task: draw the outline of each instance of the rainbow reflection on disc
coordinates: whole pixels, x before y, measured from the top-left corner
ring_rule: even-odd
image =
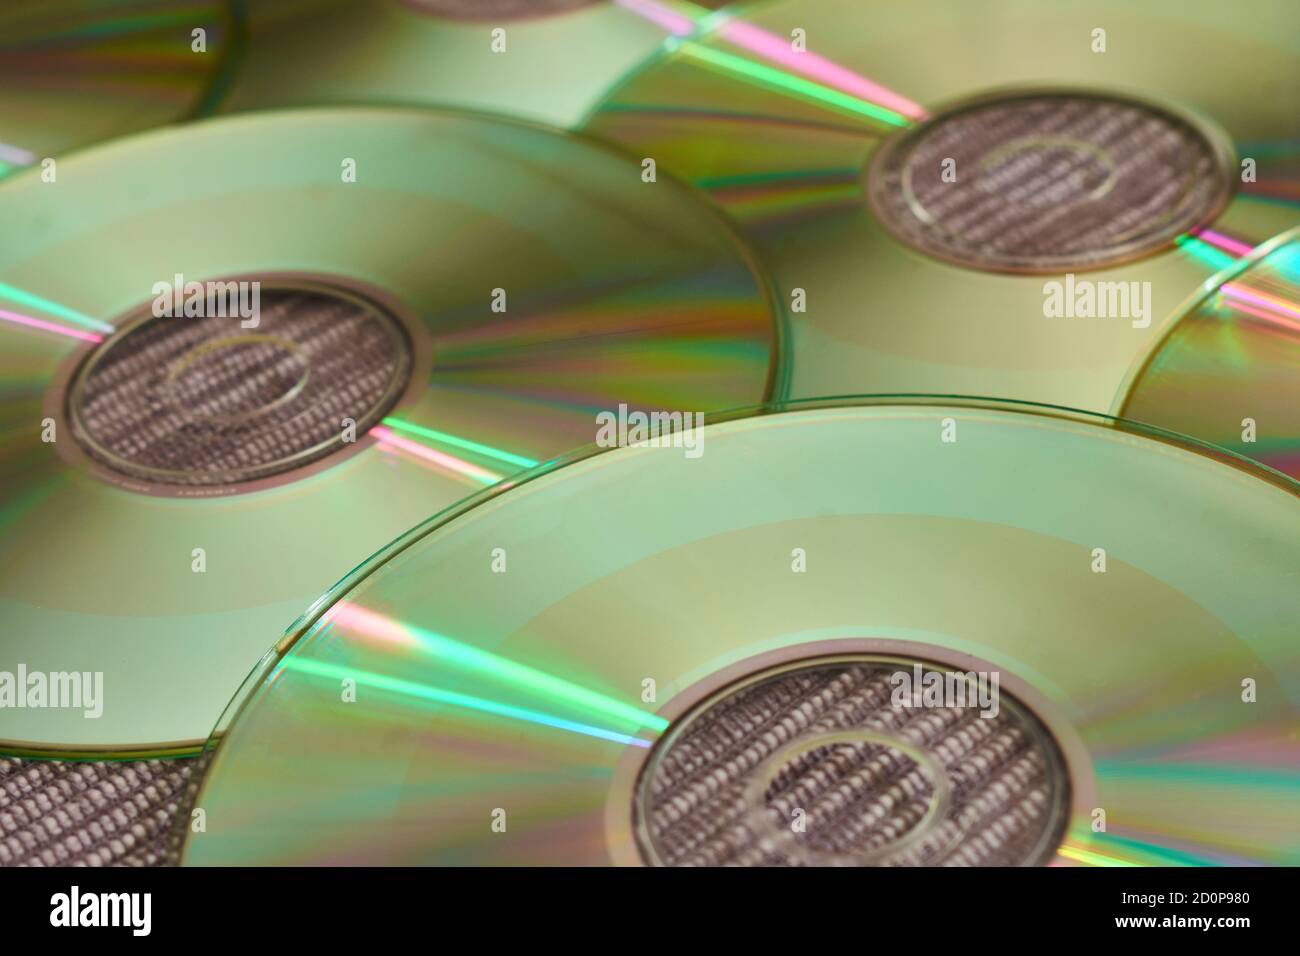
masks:
[[[106,4],[89,0],[43,0],[39,3],[8,3],[0,6],[0,177],[51,158],[60,159],[67,150],[207,113],[234,68],[235,14],[227,0],[128,0]]]
[[[467,496],[596,439],[601,412],[708,412],[766,401],[776,384],[776,330],[768,287],[721,217],[676,182],[642,183],[638,162],[585,139],[518,123],[414,109],[293,110],[222,118],[138,136],[66,159],[56,189],[29,175],[0,183],[0,200],[13,227],[0,236],[0,498],[0,671],[103,672],[106,701],[97,720],[74,709],[6,709],[0,750],[27,754],[128,754],[199,749],[242,679],[316,595],[398,534]],[[259,290],[260,316],[252,328],[238,315],[159,314],[157,283],[174,290],[174,277]]]
[[[923,0],[894,4],[839,0],[772,0],[694,17],[660,55],[612,89],[584,127],[697,184],[749,234],[789,307],[792,398],[868,392],[987,395],[1120,415],[1131,370],[1148,356],[1203,282],[1221,280],[1259,248],[1300,223],[1300,115],[1291,92],[1300,87],[1300,8],[1287,0],[1254,3],[1250,16],[1228,16],[1217,0],[1058,0]],[[1300,406],[1300,376],[1273,376],[1264,365],[1258,389],[1267,399],[1225,388],[1213,368],[1199,384],[1190,374],[1179,382],[1234,420]],[[1147,295],[1144,305],[1057,311],[1048,304],[1049,283],[1098,294]],[[1209,442],[1229,435],[1212,417],[1174,414],[1168,424]],[[1268,459],[1275,451],[1262,441],[1233,448]],[[1294,431],[1273,414],[1273,440]]]
[[[1268,246],[1241,269],[1215,285],[1175,323],[1139,372],[1121,409],[1124,416],[1201,437],[1300,479],[1300,310],[1300,243],[1294,230]]]
[[[761,752],[795,762],[804,758],[779,751],[802,717],[818,707],[868,713],[870,726],[838,730],[825,746],[847,758],[907,762],[871,748],[889,740],[929,768],[967,768],[919,804],[909,826],[935,826],[924,805],[963,809],[944,833],[956,850],[989,834],[1005,795],[1030,785],[1014,814],[1028,824],[1058,804],[1064,825],[1036,824],[1023,860],[1036,861],[1035,840],[1050,838],[1047,860],[1076,865],[1297,863],[1300,855],[1294,823],[1300,676],[1293,647],[1300,526],[1296,484],[1237,457],[1155,430],[1097,416],[997,403],[915,398],[902,403],[864,400],[793,406],[706,423],[693,446],[631,447],[585,455],[411,531],[325,596],[246,685],[212,739],[212,763],[195,801],[206,811],[207,832],[186,834],[185,861],[194,864],[594,864],[646,862],[644,775],[688,775],[654,840],[656,857],[699,842],[673,828],[719,785],[713,770],[690,783],[691,767],[754,769]],[[878,668],[906,658],[1000,674],[1007,696],[1005,740],[961,761],[994,725],[977,718],[933,747],[944,715],[890,716]],[[732,716],[719,724],[694,721],[702,706],[760,679],[781,701],[725,700]],[[1023,747],[1026,733],[1042,736],[1033,772]],[[744,822],[745,804],[722,806]],[[713,840],[708,860],[730,852]]]

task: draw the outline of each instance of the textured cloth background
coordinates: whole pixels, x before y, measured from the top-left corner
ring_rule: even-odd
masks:
[[[176,858],[170,847],[171,830],[185,786],[199,762],[195,759],[100,762],[49,761],[0,758],[0,866],[154,866],[175,864]]]

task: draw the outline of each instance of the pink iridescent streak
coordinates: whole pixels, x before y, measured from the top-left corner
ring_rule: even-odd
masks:
[[[354,604],[340,602],[329,615],[330,621],[339,625],[351,632],[381,640],[385,642],[408,647],[419,647],[419,641],[400,624],[382,615]]]
[[[478,467],[468,462],[397,435],[385,426],[378,426],[371,429],[371,434],[382,443],[454,472],[490,483],[496,483],[502,476]]]
[[[728,20],[716,32],[729,43],[776,63],[792,72],[801,74],[825,85],[894,111],[913,120],[923,119],[928,113],[920,105],[824,57],[807,51],[797,52],[787,40],[742,20]],[[699,25],[689,17],[653,0],[615,0],[620,6],[652,22],[673,36],[683,38],[693,35]]]
[[[69,328],[39,319],[0,309],[0,319],[31,327],[64,335],[95,343],[103,342],[103,337],[94,333]]]
[[[823,84],[916,120],[924,118],[927,114],[920,105],[830,60],[811,52],[797,52],[791,46],[789,41],[743,21],[733,19],[718,29],[718,33],[729,42],[773,61],[792,72],[799,73]]]
[[[1254,292],[1247,288],[1235,282],[1228,282],[1221,287],[1223,292],[1233,298],[1256,304],[1265,308],[1283,312],[1291,315],[1300,316],[1300,305],[1288,302],[1279,298]]]
[[[1300,315],[1300,310],[1274,299],[1257,295],[1244,288],[1233,283],[1227,283],[1221,287],[1222,293],[1230,300],[1233,307],[1239,311],[1292,332],[1300,332],[1300,322],[1289,315]]]
[[[1221,249],[1239,257],[1246,255],[1252,251],[1252,246],[1212,230],[1204,229],[1193,233],[1196,237]]]

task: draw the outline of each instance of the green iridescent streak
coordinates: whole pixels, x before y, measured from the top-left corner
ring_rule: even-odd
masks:
[[[1300,792],[1300,773],[1286,770],[1210,765],[1110,765],[1099,761],[1094,770],[1099,777],[1207,784],[1236,788],[1264,789]]]
[[[1095,851],[1086,849],[1077,846],[1069,845],[1057,851],[1067,858],[1081,862],[1094,867],[1125,868],[1140,867],[1139,863],[1122,859]],[[1091,834],[1075,839],[1091,839]]]
[[[102,332],[111,333],[115,331],[113,326],[36,295],[0,282],[0,298],[5,298],[26,307],[35,309]]]
[[[0,508],[0,527],[7,527],[19,520],[66,482],[66,472],[54,476],[17,495],[11,495]]]
[[[1281,156],[1300,155],[1300,142],[1294,141],[1256,141],[1254,142],[1238,142],[1236,145],[1239,155],[1255,157],[1264,156],[1274,157]]]
[[[553,675],[418,627],[394,622],[403,633],[415,640],[426,653],[454,666],[485,675],[511,685],[593,713],[627,722],[634,726],[660,732],[669,725],[665,719]]]
[[[794,76],[780,70],[731,54],[687,42],[679,48],[684,55],[731,74],[741,76],[765,88],[894,126],[905,127],[911,125],[907,118],[893,111],[815,82]]]
[[[860,173],[860,169],[850,168],[836,168],[836,169],[801,171],[784,171],[744,174],[716,177],[707,177],[695,180],[695,185],[707,190],[746,186],[768,185],[784,183],[816,183],[824,181],[839,182],[853,181]]]
[[[1300,281],[1300,244],[1286,246],[1266,256],[1265,262],[1269,268],[1277,269],[1288,281]]]
[[[1217,309],[1218,316],[1222,322],[1216,329],[1216,345],[1221,356],[1238,372],[1248,372],[1252,364],[1241,342],[1236,323],[1230,320],[1234,317],[1229,309]]]
[[[1215,248],[1202,240],[1184,233],[1175,239],[1176,244],[1210,266],[1217,272],[1230,268],[1238,262],[1236,258]]]
[[[410,423],[391,416],[383,419],[383,423],[395,429],[417,435],[435,442],[470,451],[481,455],[513,464],[521,468],[530,468],[538,466],[538,461],[443,432]]]
[[[367,671],[360,671],[340,665],[291,657],[281,662],[282,669],[339,680],[352,679],[360,686],[367,686],[415,698],[556,728],[584,733],[601,738],[629,742],[634,739],[628,735],[591,725],[585,725],[553,715],[496,701],[429,686]]]
[[[1131,855],[1138,855],[1160,861],[1166,865],[1205,867],[1217,866],[1216,862],[1188,853],[1106,833],[1093,833],[1091,838],[1109,851],[1126,851]]]
[[[150,31],[161,31],[175,27],[186,27],[186,47],[189,45],[189,27],[193,25],[195,13],[162,14],[109,20],[57,31],[51,35],[61,41],[74,40],[84,38],[107,38]],[[213,5],[208,11],[209,15],[213,12]]]

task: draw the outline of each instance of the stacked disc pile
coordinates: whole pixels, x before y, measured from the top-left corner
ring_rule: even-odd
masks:
[[[772,0],[731,5],[670,0],[272,0],[260,3],[59,0],[0,11],[0,372],[0,864],[1074,865],[1299,863],[1289,789],[1300,695],[1294,648],[1300,560],[1300,117],[1300,10],[1279,0],[1230,20],[1212,3],[1120,2]]]

